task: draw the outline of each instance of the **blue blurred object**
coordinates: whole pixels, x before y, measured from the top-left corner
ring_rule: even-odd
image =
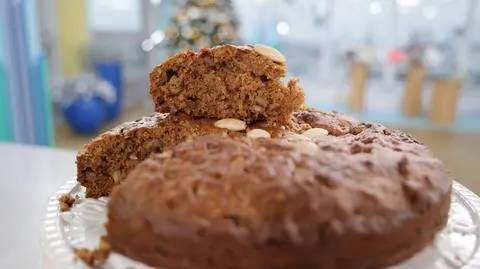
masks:
[[[87,135],[94,134],[98,133],[98,132],[106,120],[107,116],[106,103],[102,98],[92,95],[91,98],[79,99],[74,101],[64,108],[64,114],[65,118],[74,131],[80,134]]]
[[[111,83],[115,90],[116,96],[115,102],[107,104],[107,119],[112,120],[118,118],[121,113],[122,109],[123,91],[123,70],[122,65],[120,61],[113,61],[97,61],[94,65],[95,71],[98,76]]]
[[[73,130],[80,134],[93,134],[99,131],[104,122],[108,119],[108,107],[116,102],[115,89],[110,83],[91,74],[84,74],[67,81],[62,88],[61,97],[61,104],[65,118]]]

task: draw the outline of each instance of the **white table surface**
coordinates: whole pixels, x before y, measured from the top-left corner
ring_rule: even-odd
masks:
[[[50,148],[0,143],[0,268],[31,269],[42,268],[42,252],[40,248],[38,235],[41,213],[49,198],[65,182],[75,176],[76,171],[75,164],[75,152]]]

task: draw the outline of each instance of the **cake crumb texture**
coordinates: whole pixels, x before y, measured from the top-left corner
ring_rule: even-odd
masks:
[[[193,117],[216,118],[234,118],[244,120],[249,122],[263,120],[274,122],[287,123],[290,119],[291,113],[304,107],[304,94],[296,79],[290,80],[285,86],[281,80],[286,74],[286,66],[284,62],[279,62],[278,57],[273,60],[264,53],[259,53],[250,47],[240,47],[229,45],[223,45],[218,47],[201,49],[198,53],[188,50],[175,55],[153,69],[150,75],[150,93],[157,111],[167,113],[182,113]]]

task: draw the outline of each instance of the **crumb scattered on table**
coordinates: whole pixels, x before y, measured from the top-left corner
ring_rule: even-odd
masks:
[[[68,211],[72,207],[75,202],[75,198],[67,194],[63,194],[58,198],[60,210],[62,212]]]

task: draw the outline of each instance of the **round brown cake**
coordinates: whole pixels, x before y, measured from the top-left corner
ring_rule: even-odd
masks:
[[[178,145],[171,151],[143,161],[130,173],[125,182],[114,189],[109,200],[107,230],[108,240],[113,250],[151,266],[172,269],[234,269],[371,269],[384,268],[407,259],[431,243],[435,236],[447,223],[452,179],[440,161],[432,157],[425,147],[408,135],[376,124],[361,123],[350,129],[348,133],[335,136],[297,134],[279,139],[246,139],[217,136],[206,136]]]

